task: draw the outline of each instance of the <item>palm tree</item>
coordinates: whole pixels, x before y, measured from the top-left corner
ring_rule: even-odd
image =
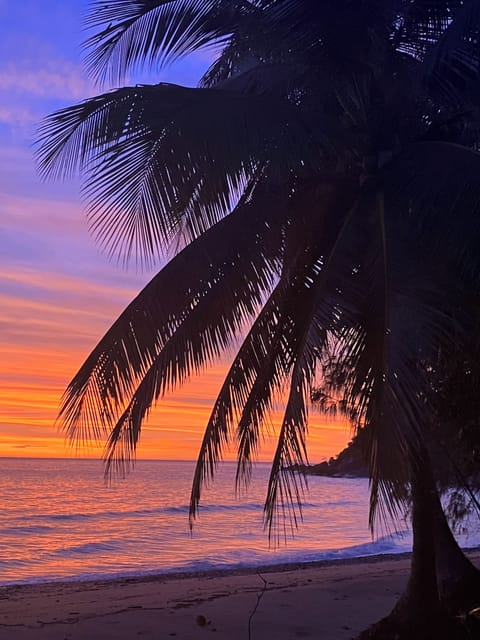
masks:
[[[39,132],[39,162],[45,177],[65,177],[80,169],[84,177],[92,232],[111,255],[153,264],[163,254],[171,258],[101,339],[65,392],[60,416],[70,438],[107,437],[106,473],[131,462],[149,409],[166,392],[215,359],[235,340],[242,340],[209,418],[199,453],[191,496],[191,518],[195,517],[204,483],[213,476],[226,444],[234,441],[238,450],[237,484],[248,482],[266,417],[279,393],[286,399],[266,500],[265,515],[271,536],[297,515],[304,482],[290,468],[305,462],[308,403],[320,361],[334,340],[341,344],[350,369],[345,391],[368,438],[368,461],[371,484],[371,522],[394,515],[405,504],[407,483],[412,485],[414,542],[411,581],[401,605],[369,637],[379,637],[391,623],[408,638],[441,620],[436,637],[454,637],[458,625],[444,614],[438,596],[432,523],[442,518],[430,498],[437,493],[428,468],[428,442],[436,407],[428,400],[429,370],[417,362],[432,362],[439,350],[447,357],[467,328],[461,300],[477,295],[480,192],[479,118],[480,6],[469,0],[324,0],[96,0],[87,21],[95,33],[87,43],[89,72],[100,82],[121,82],[127,72],[144,63],[157,68],[193,51],[210,47],[217,55],[196,89],[160,83],[115,89],[48,116]]]

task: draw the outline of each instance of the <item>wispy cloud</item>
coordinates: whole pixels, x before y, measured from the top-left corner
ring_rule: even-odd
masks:
[[[44,62],[38,61],[31,64],[16,62],[11,62],[0,66],[0,124],[9,127],[10,137],[15,140],[31,138],[36,127],[45,115],[53,110],[70,103],[74,103],[86,98],[94,93],[92,86],[83,74],[81,66],[64,60],[52,59]]]
[[[0,123],[12,126],[13,127],[25,127],[32,124],[38,119],[38,115],[28,107],[16,104],[9,107],[4,105],[0,106]]]
[[[0,67],[0,92],[6,92],[10,95],[26,94],[30,97],[56,98],[60,99],[77,100],[87,97],[93,90],[91,84],[85,76],[81,66],[61,59],[54,59],[27,65],[11,63]]]

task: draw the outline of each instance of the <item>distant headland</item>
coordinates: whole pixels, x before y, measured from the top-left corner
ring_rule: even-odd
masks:
[[[309,475],[336,477],[348,477],[353,478],[364,477],[368,477],[368,471],[362,453],[362,448],[357,436],[338,455],[320,463],[312,465],[293,465],[291,469]]]

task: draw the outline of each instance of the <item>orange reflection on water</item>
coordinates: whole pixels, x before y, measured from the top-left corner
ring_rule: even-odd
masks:
[[[343,557],[342,549],[357,548],[351,555],[361,555],[372,546],[368,525],[368,483],[366,479],[309,478],[309,489],[304,498],[303,520],[291,538],[288,515],[286,520],[288,544],[284,544],[282,521],[279,522],[279,547],[269,545],[268,534],[263,528],[263,509],[270,469],[268,465],[257,464],[247,493],[238,495],[235,491],[236,465],[227,463],[219,467],[215,481],[203,489],[199,515],[191,534],[188,524],[188,507],[194,466],[192,462],[140,461],[128,479],[105,483],[102,477],[102,464],[97,460],[35,460],[3,460],[4,473],[0,477],[0,492],[4,503],[0,518],[3,542],[10,552],[2,570],[1,581],[37,578],[61,578],[149,571],[188,570],[241,563],[252,566],[323,558],[323,551],[330,551],[329,557]]]

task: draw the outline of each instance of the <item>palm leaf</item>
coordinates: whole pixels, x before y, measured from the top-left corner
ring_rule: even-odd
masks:
[[[356,227],[367,203],[362,193],[351,207],[344,211],[339,223],[322,238],[313,234],[314,238],[319,237],[319,243],[312,244],[308,252],[303,245],[302,274],[292,269],[290,285],[297,289],[297,295],[289,300],[291,304],[282,337],[288,347],[290,376],[288,398],[272,464],[265,505],[265,520],[271,538],[274,534],[279,535],[281,521],[285,535],[287,521],[294,527],[297,522],[297,507],[301,517],[301,505],[303,490],[302,476],[298,477],[293,469],[297,465],[304,465],[307,461],[305,440],[308,414],[307,406],[313,390],[316,365],[329,346],[330,336],[338,331],[338,322],[345,323],[350,313],[342,283],[346,284],[352,269],[351,254],[342,253],[343,243],[356,236]]]
[[[207,425],[198,458],[192,487],[190,509],[190,522],[196,516],[203,484],[212,478],[218,462],[221,458],[224,447],[229,441],[235,425],[238,444],[238,462],[236,478],[237,491],[243,483],[247,485],[250,479],[252,460],[256,454],[260,432],[266,415],[272,407],[273,393],[280,392],[292,365],[290,353],[290,336],[294,311],[302,300],[302,289],[296,283],[305,270],[305,252],[298,249],[293,252],[285,251],[284,265],[280,279],[242,344],[226,376]],[[313,228],[306,226],[303,230],[308,237]]]
[[[75,439],[98,434],[99,425],[114,425],[124,409],[125,401],[133,395],[139,382],[177,331],[215,287],[220,287],[225,282],[223,303],[228,307],[244,304],[243,317],[250,305],[249,296],[254,300],[259,291],[269,288],[275,273],[283,242],[281,227],[272,228],[262,215],[267,202],[273,213],[281,216],[281,208],[275,208],[276,198],[266,189],[262,198],[259,192],[255,202],[240,202],[234,212],[188,246],[164,267],[125,310],[90,355],[68,387],[63,398],[60,416],[70,438]],[[191,280],[191,264],[195,264],[196,280]],[[221,317],[222,299],[218,299],[218,311]],[[235,243],[236,255],[232,256],[231,247]],[[220,321],[214,315],[211,322]],[[228,283],[233,289],[225,291]],[[225,276],[231,274],[230,280]]]
[[[171,84],[117,90],[60,111],[47,118],[40,130],[38,156],[44,177],[67,177],[79,169],[86,175],[85,193],[89,203],[90,222],[97,239],[112,253],[128,257],[137,248],[137,255],[153,260],[159,251],[183,230],[195,237],[228,213],[254,172],[258,175],[267,170],[274,181],[285,181],[293,171],[305,172],[307,156],[317,167],[320,161],[318,141],[312,138],[312,130],[296,117],[299,112],[294,106],[260,97],[252,98],[230,91],[183,88]]]
[[[407,148],[384,168],[385,194],[390,216],[398,221],[409,242],[414,242],[440,264],[448,260],[451,266],[463,273],[475,273],[477,263],[476,257],[480,230],[480,153],[455,144],[444,142],[421,142]]]
[[[405,52],[417,59],[422,60],[443,35],[462,6],[462,0],[416,0],[405,7],[403,2],[397,4],[398,17],[395,26],[395,43],[400,51]]]
[[[121,82],[128,72],[145,63],[158,69],[190,53],[206,47],[219,47],[229,37],[232,21],[239,12],[247,7],[249,3],[232,0],[225,2],[213,0],[96,0],[92,4],[85,24],[90,28],[96,29],[96,33],[84,43],[87,51],[86,62],[91,75],[100,82],[112,81],[114,83]]]
[[[448,252],[450,224],[443,228],[441,223],[450,222],[449,217],[436,215],[437,231],[435,244],[422,233],[413,233],[405,219],[411,220],[411,203],[408,197],[411,193],[403,184],[400,200],[407,194],[408,206],[402,217],[396,208],[399,202],[379,194],[373,199],[367,229],[369,242],[363,249],[356,278],[363,309],[353,326],[346,325],[338,337],[343,346],[340,352],[340,380],[344,390],[344,400],[351,416],[356,416],[357,427],[365,429],[371,487],[370,525],[373,529],[377,516],[384,522],[397,517],[399,509],[404,507],[406,497],[405,488],[410,476],[411,468],[419,459],[433,420],[433,410],[426,400],[430,382],[426,371],[419,359],[429,362],[440,348],[446,351],[452,348],[452,336],[458,335],[459,326],[457,309],[463,292],[455,289]],[[443,236],[443,264],[438,262],[439,242]],[[435,185],[422,183],[422,187],[431,195]],[[401,182],[398,170],[401,165],[400,160],[395,165],[397,179]],[[447,301],[444,295],[445,289],[451,292]],[[435,182],[436,191],[444,188]],[[449,202],[443,202],[448,213]]]
[[[450,105],[454,108],[461,108],[471,104],[478,104],[478,98],[480,83],[480,53],[478,43],[478,39],[480,35],[480,7],[475,0],[468,0],[460,4],[455,14],[454,20],[450,19],[443,32],[429,51],[424,63],[424,82],[432,93],[445,105]]]
[[[285,525],[287,518],[291,525],[297,525],[297,515],[296,504],[301,509],[304,481],[303,475],[298,475],[293,469],[295,465],[303,465],[308,463],[306,447],[306,440],[308,413],[307,405],[312,391],[317,358],[327,334],[324,330],[313,322],[305,325],[297,321],[296,338],[298,345],[295,350],[293,370],[289,384],[289,394],[276,449],[272,464],[265,505],[265,520],[269,530],[269,538],[280,533],[280,516],[283,515],[283,530],[286,535]],[[289,339],[289,348],[292,349],[292,341]],[[281,507],[282,513],[278,513]]]
[[[261,310],[239,349],[225,378],[206,426],[196,465],[192,486],[190,504],[190,525],[197,514],[203,485],[213,478],[218,462],[222,459],[224,449],[231,439],[232,433],[240,417],[243,407],[247,405],[252,394],[252,388],[258,378],[258,372],[265,367],[265,360],[278,360],[275,341],[272,337],[278,333],[279,319],[279,306],[281,302],[282,287],[278,284]],[[267,380],[270,387],[281,385],[281,370],[275,374],[270,366],[271,377]],[[251,445],[249,455],[254,452],[255,446]],[[242,439],[242,432],[238,437]]]

